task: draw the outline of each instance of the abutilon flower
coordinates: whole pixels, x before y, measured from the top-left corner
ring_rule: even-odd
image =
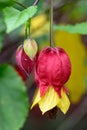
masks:
[[[61,111],[65,114],[67,111],[70,105],[70,103],[67,95],[68,91],[66,87],[63,85],[66,83],[70,76],[71,72],[71,65],[70,60],[68,56],[65,51],[61,48],[53,47],[55,48],[46,47],[48,48],[43,49],[40,53],[38,57],[38,58],[35,69],[35,79],[38,86],[38,88],[34,96],[33,102],[31,108],[32,109],[37,103],[39,106],[39,107],[43,114],[48,111],[56,107],[56,106],[61,109]]]
[[[36,61],[37,55],[37,45],[35,41],[30,39],[28,39],[24,41],[24,45],[20,45],[17,50],[16,53],[16,62],[17,64],[20,68],[21,69],[27,74],[27,76],[30,74],[33,69],[34,66]]]

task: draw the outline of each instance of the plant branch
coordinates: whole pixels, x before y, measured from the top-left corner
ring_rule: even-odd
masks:
[[[35,0],[35,2],[33,4],[34,6],[38,4],[39,0]]]
[[[26,10],[27,6],[15,0],[12,1],[17,4],[18,5],[19,5],[24,8],[25,8]],[[33,6],[37,5],[39,1],[40,0],[35,0],[35,3],[34,1]]]
[[[12,1],[14,2],[18,5],[19,5],[24,8],[25,8],[26,10],[27,6],[15,0]]]

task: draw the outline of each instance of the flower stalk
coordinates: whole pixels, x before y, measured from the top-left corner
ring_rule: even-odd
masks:
[[[54,47],[53,32],[53,0],[50,0],[50,47]]]

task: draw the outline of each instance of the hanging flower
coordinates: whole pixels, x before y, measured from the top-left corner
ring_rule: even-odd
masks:
[[[28,40],[25,40],[23,46],[21,45],[19,46],[16,52],[16,62],[17,64],[20,68],[21,69],[27,74],[27,76],[30,74],[33,69],[34,66],[36,61],[37,55],[37,45],[35,41],[30,39],[26,39]]]
[[[35,75],[36,83],[38,84],[38,88],[35,94],[32,106],[30,107],[33,108],[37,103],[43,114],[48,111],[52,109],[57,106],[58,107],[60,108],[63,113],[66,113],[70,105],[70,103],[67,95],[68,91],[66,87],[64,85],[67,81],[69,78],[71,71],[71,64],[67,54],[66,53],[62,48],[52,48],[48,47],[44,49],[43,49],[40,54],[37,61],[35,69]]]

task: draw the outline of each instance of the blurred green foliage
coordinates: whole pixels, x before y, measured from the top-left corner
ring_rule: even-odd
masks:
[[[86,17],[87,13],[87,7],[86,9],[87,5],[87,0],[83,1],[84,0],[79,0],[74,6],[74,8],[71,13],[71,17],[74,19],[78,19],[76,20],[80,19],[84,19],[82,18]]]
[[[56,25],[54,26],[54,30],[63,30],[68,32],[71,33],[85,34],[87,34],[87,22],[83,22],[85,23],[78,23],[74,25]]]
[[[14,55],[15,47],[13,52],[12,48],[16,45],[17,47],[22,40],[23,43],[24,35],[21,34],[21,28],[17,28],[21,26],[25,27],[24,26],[28,19],[43,13],[48,16],[47,17],[47,21],[44,22],[48,22],[50,9],[49,11],[49,9],[50,3],[49,5],[49,0],[40,0],[37,6],[38,7],[32,6],[35,0],[17,0],[17,1],[22,3],[23,4],[29,8],[26,9],[11,0],[0,0],[0,51],[1,49],[0,56],[0,64],[2,60],[7,63],[6,55],[10,56],[8,63],[9,63],[13,66],[13,67],[7,65],[0,65],[0,130],[18,130],[23,126],[27,116],[28,116],[28,110],[29,106],[26,87],[23,82],[19,77],[19,75],[14,71],[17,71],[13,68],[14,67],[15,62]],[[84,0],[54,0],[54,30],[64,30],[71,33],[86,34],[87,34],[87,0],[83,1]],[[38,111],[34,111],[32,115],[27,121],[23,129],[26,130],[30,130],[28,129],[34,130],[38,129],[39,130],[43,129],[47,130],[51,130],[55,129],[56,130],[61,128],[63,130],[67,129],[68,130],[73,130],[71,129],[78,130],[87,129],[87,125],[86,124],[87,120],[85,121],[83,119],[87,114],[87,109],[86,105],[87,97],[87,91],[85,91],[84,95],[86,95],[85,98],[86,101],[84,103],[84,96],[83,99],[83,104],[79,103],[76,104],[77,106],[72,105],[69,114],[68,113],[65,117],[60,113],[58,113],[58,115],[57,119],[53,120],[50,121],[47,117],[42,118],[41,120],[41,115],[37,114],[39,113]],[[48,45],[49,42],[48,23],[46,27],[45,26],[45,31],[41,30],[42,34],[35,37],[40,44],[43,43],[39,46],[45,46],[42,44],[44,44]],[[41,28],[41,27],[37,27],[35,31],[38,32]],[[80,58],[78,54],[78,52],[76,52],[78,56],[78,60],[80,60]],[[83,79],[86,81],[86,87],[87,85],[87,78]],[[87,51],[87,46],[85,46],[85,50],[83,51]],[[64,41],[65,37],[60,38]],[[42,28],[44,24],[42,21],[42,26]],[[32,81],[29,80],[30,85]],[[79,66],[75,69],[79,69]],[[85,45],[87,44],[86,40]],[[34,31],[32,31],[33,35]],[[11,50],[11,54],[9,53]],[[79,87],[77,87],[78,91]],[[80,118],[76,118],[80,116]],[[68,124],[72,124],[71,126]],[[87,35],[86,38],[87,40]],[[82,69],[81,72],[83,71]]]
[[[5,65],[0,65],[0,130],[7,130],[11,129],[13,130],[17,130],[22,127],[23,123],[24,123],[25,119],[27,116],[29,107],[28,98],[26,93],[26,89],[24,84],[23,83],[21,79],[15,71],[11,66],[7,65],[3,64]]]
[[[1,51],[3,40],[4,40],[5,32],[5,28],[6,30],[5,26],[4,19],[1,11],[0,13],[0,49]]]
[[[13,4],[12,0],[0,0],[0,10],[8,6],[14,5]]]

